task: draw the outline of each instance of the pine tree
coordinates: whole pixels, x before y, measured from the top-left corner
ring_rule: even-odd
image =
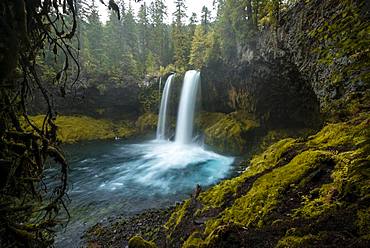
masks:
[[[79,38],[82,44],[82,58],[87,72],[93,72],[99,70],[104,71],[104,60],[105,58],[104,53],[104,49],[102,49],[103,38],[102,36],[103,28],[95,1],[92,1],[89,6],[89,13],[84,18],[87,20],[82,22],[85,24],[81,26],[83,27],[82,34],[83,38]]]
[[[106,72],[110,74],[119,74],[119,66],[122,55],[124,52],[125,40],[123,40],[123,26],[121,21],[119,21],[115,12],[111,11],[109,14],[109,19],[106,24],[104,28],[104,40],[102,44],[106,57],[106,68],[107,68]]]
[[[205,6],[203,6],[202,10],[201,14],[202,12],[201,19],[201,23],[205,32],[207,33],[208,31],[209,23],[210,25],[211,11]]]
[[[207,50],[206,41],[206,37],[203,26],[202,25],[198,25],[195,30],[195,31],[192,43],[190,55],[190,60],[189,64],[195,68],[196,69],[201,69],[204,64],[206,55],[206,48]]]
[[[185,1],[183,0],[175,0],[176,11],[173,14],[175,18],[175,22],[173,24],[173,36],[172,34],[174,45],[175,61],[175,65],[179,68],[185,69],[188,63],[188,59],[190,50],[190,42],[189,37],[186,33],[185,27],[184,26],[183,21],[186,17],[186,10]]]
[[[193,12],[189,20],[189,26],[188,24],[189,29],[189,33],[191,37],[193,37],[196,27],[196,26],[198,22],[197,18],[197,14]]]
[[[145,2],[141,5],[141,6],[138,13],[138,41],[139,51],[138,58],[140,70],[140,71],[144,76],[146,73],[146,59],[148,55],[149,50],[150,34],[150,26],[148,8]]]
[[[152,3],[151,8],[151,17],[153,24],[153,53],[159,58],[160,64],[160,65],[164,65],[166,62],[166,57],[165,59],[166,53],[165,49],[166,50],[168,46],[167,44],[166,37],[169,37],[164,33],[168,32],[168,31],[164,22],[166,17],[167,17],[167,8],[164,3],[163,0],[156,0]]]

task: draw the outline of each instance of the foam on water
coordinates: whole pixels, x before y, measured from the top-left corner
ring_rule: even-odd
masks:
[[[111,190],[116,190],[136,183],[145,186],[151,186],[157,188],[158,192],[164,193],[170,190],[180,190],[184,188],[194,187],[196,184],[209,185],[226,176],[234,159],[230,157],[226,157],[204,149],[196,145],[184,145],[172,142],[164,141],[154,141],[149,143],[130,145],[130,153],[136,157],[136,160],[129,161],[116,166],[110,169],[117,171],[114,177],[100,185],[98,189]],[[123,149],[127,151],[128,147],[126,145]]]

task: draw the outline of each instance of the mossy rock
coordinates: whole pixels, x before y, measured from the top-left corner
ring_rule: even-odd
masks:
[[[146,113],[142,115],[141,115],[136,122],[136,126],[139,132],[142,133],[147,133],[156,130],[158,118],[158,115],[157,115],[153,113]]]
[[[226,152],[230,153],[239,154],[246,150],[248,142],[251,140],[254,135],[254,131],[259,127],[259,123],[250,116],[242,112],[234,112],[223,117],[219,119],[216,123],[209,127],[205,129],[205,143],[213,147],[220,152]]]
[[[152,242],[144,240],[141,236],[134,236],[129,240],[128,245],[129,248],[156,248],[157,246]]]
[[[63,143],[73,143],[81,141],[95,140],[112,139],[116,137],[123,138],[129,138],[133,136],[137,131],[128,123],[123,121],[118,122],[114,122],[110,120],[104,119],[97,119],[85,116],[57,116],[55,123],[57,126],[57,138]],[[41,128],[43,124],[45,116],[43,115],[39,115],[30,117],[30,120],[37,126]],[[24,125],[28,126],[27,125],[24,121]]]
[[[189,200],[177,208],[166,226],[170,238],[168,242],[181,239],[184,247],[221,247],[236,247],[253,245],[287,247],[319,247],[325,244],[333,244],[339,246],[355,244],[356,247],[367,247],[370,241],[369,236],[370,213],[367,203],[370,198],[370,114],[364,113],[349,121],[328,124],[318,133],[307,138],[294,139],[290,138],[282,140],[272,145],[260,154],[255,156],[246,164],[247,169],[237,177],[226,180],[203,192],[195,199],[190,200],[199,203],[195,211],[189,207]],[[204,220],[197,225],[191,224],[198,220]],[[193,229],[181,232],[181,227]],[[184,232],[186,236],[176,237]]]
[[[204,130],[212,126],[218,122],[220,120],[225,117],[226,117],[226,114],[217,112],[201,112],[195,119],[195,126],[200,129],[203,130]]]
[[[317,236],[309,234],[301,237],[299,236],[289,236],[285,237],[280,240],[279,241],[276,247],[277,248],[297,248],[306,247],[310,244],[311,244],[320,240]]]

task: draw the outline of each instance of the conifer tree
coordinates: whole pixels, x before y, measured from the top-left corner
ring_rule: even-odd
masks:
[[[190,59],[189,64],[195,68],[196,69],[201,69],[204,64],[206,55],[206,48],[207,50],[206,41],[206,36],[202,25],[198,25],[195,30],[192,43],[190,55]]]

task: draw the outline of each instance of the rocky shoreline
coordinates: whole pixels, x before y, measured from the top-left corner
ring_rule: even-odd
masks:
[[[98,223],[90,228],[83,237],[86,247],[128,247],[129,240],[136,235],[139,235],[147,240],[151,240],[156,243],[160,247],[164,247],[166,239],[166,237],[163,226],[170,217],[171,214],[175,208],[174,206],[163,209],[149,209],[144,212],[138,214],[131,217],[119,216],[119,217],[110,219],[107,223]]]

